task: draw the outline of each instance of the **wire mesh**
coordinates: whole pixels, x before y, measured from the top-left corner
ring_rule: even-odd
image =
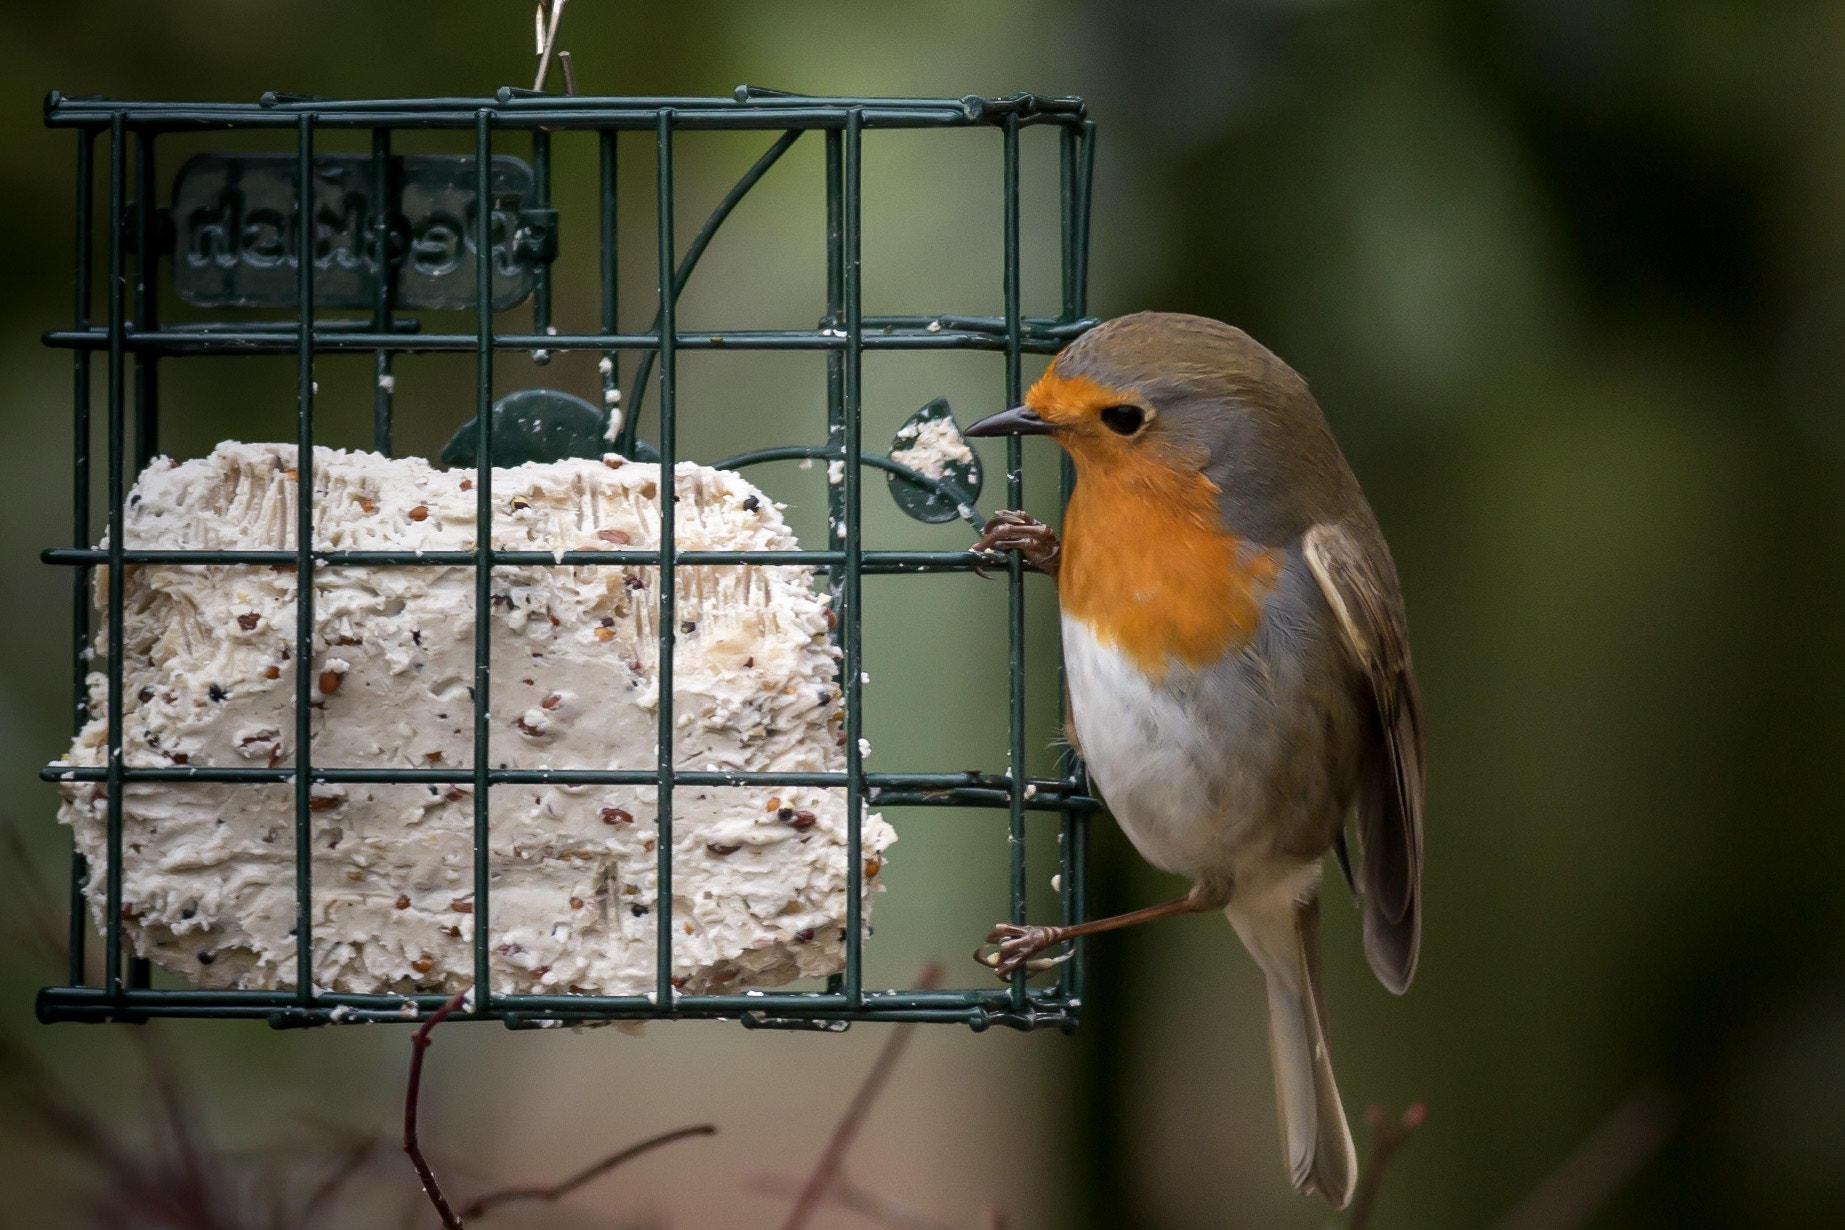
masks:
[[[859,1019],[1073,1027],[1085,993],[1082,943],[1052,981],[914,991],[865,986],[863,925],[846,925],[843,969],[820,991],[685,994],[673,982],[673,792],[687,786],[823,786],[846,792],[847,868],[860,868],[864,807],[949,806],[1005,813],[1010,921],[1026,921],[1026,813],[1059,817],[1059,921],[1083,920],[1087,815],[1096,807],[1075,764],[1056,778],[1026,778],[1025,588],[1019,558],[1007,562],[1008,772],[869,773],[863,764],[863,578],[868,575],[969,572],[981,562],[966,551],[869,550],[863,546],[863,465],[937,483],[863,447],[863,355],[879,350],[1004,352],[1006,405],[1020,398],[1024,356],[1051,353],[1087,328],[1085,292],[1095,129],[1079,99],[895,99],[806,97],[744,87],[731,98],[562,98],[503,88],[495,98],[340,101],[268,94],[258,103],[149,103],[48,97],[47,123],[77,135],[74,321],[44,340],[74,353],[73,546],[44,551],[45,561],[71,568],[75,726],[86,723],[95,575],[106,576],[106,762],[100,767],[46,766],[45,781],[100,783],[107,808],[101,978],[89,978],[88,866],[72,855],[69,983],[40,991],[41,1020],[136,1021],[158,1016],[264,1019],[276,1027],[426,1017],[446,996],[336,993],[315,988],[311,786],[324,783],[445,784],[473,787],[473,1001],[465,1014],[518,1026],[610,1019],[736,1018],[751,1026],[835,1028]],[[473,569],[475,611],[488,612],[495,566],[552,564],[658,568],[658,758],[652,766],[594,770],[495,768],[488,759],[491,619],[474,620],[472,766],[466,769],[327,766],[311,761],[315,570],[460,565]],[[406,354],[475,354],[475,548],[462,551],[316,550],[311,497],[298,500],[294,550],[158,550],[130,548],[123,535],[126,488],[160,448],[159,362],[167,358],[292,353],[300,492],[313,491],[317,356],[371,357],[373,449],[391,455],[395,360]],[[639,356],[617,452],[678,462],[678,355],[715,350],[824,352],[827,372],[827,443],[756,450],[718,464],[735,467],[794,456],[844,461],[842,482],[828,485],[828,548],[784,551],[682,551],[675,545],[674,504],[662,488],[659,550],[515,551],[492,545],[494,360],[501,351],[599,353],[606,405],[621,403],[620,356]],[[156,144],[170,134],[261,131],[283,140],[292,132],[296,202],[311,200],[317,136],[334,130],[368,133],[374,209],[364,236],[376,269],[367,314],[343,319],[317,314],[314,210],[295,209],[293,319],[161,323],[155,313],[171,221],[156,204]],[[511,784],[653,785],[658,797],[656,977],[651,995],[493,994],[489,977],[493,884],[488,857],[492,787]],[[143,564],[267,565],[296,571],[295,764],[291,767],[129,767],[123,762],[123,613],[126,569]],[[163,783],[292,784],[298,985],[281,991],[154,988],[147,961],[131,956],[123,926],[124,786]],[[826,571],[836,602],[845,729],[843,771],[796,773],[691,771],[674,763],[675,571],[743,563],[804,565]],[[1003,144],[1003,315],[868,316],[862,282],[864,143],[880,130],[999,128]],[[430,129],[471,134],[474,201],[489,202],[497,138],[522,133],[530,142],[534,194],[500,248],[519,244],[533,258],[530,332],[496,330],[494,210],[473,209],[473,329],[437,333],[401,302],[391,268],[399,134]],[[681,330],[677,301],[714,234],[764,173],[809,132],[824,142],[827,314],[811,329]],[[599,332],[558,333],[553,324],[552,141],[555,133],[593,135],[597,146]],[[652,133],[660,300],[648,332],[618,330],[618,134]],[[1020,140],[1033,127],[1054,129],[1058,143],[1061,312],[1030,318],[1022,310]],[[680,137],[725,129],[778,133],[680,253],[675,232],[675,147]],[[105,365],[107,546],[92,547],[92,394],[96,359]],[[1006,442],[1006,506],[1026,501],[1019,439]],[[658,367],[657,443],[639,440],[641,396]],[[847,920],[862,920],[862,876],[846,875]],[[108,205],[99,239],[94,206],[100,141]],[[96,322],[95,264],[102,248],[105,323]]]

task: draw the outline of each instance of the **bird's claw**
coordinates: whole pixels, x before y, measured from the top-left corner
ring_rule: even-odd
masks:
[[[1020,510],[999,510],[989,519],[981,536],[970,549],[976,555],[997,556],[1016,551],[1027,566],[1052,576],[1056,575],[1060,561],[1061,548],[1055,532],[1048,526]],[[985,571],[977,565],[975,572],[984,577]]]
[[[1002,978],[1009,978],[1020,969],[1033,974],[1055,967],[1070,959],[1072,952],[1068,951],[1054,957],[1038,957],[1039,953],[1058,944],[1060,940],[1058,928],[1001,923],[995,926],[988,935],[986,945],[974,952],[974,960],[994,971]]]

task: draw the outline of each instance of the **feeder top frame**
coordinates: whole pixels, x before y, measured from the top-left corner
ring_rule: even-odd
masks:
[[[53,89],[44,101],[46,124],[55,127],[107,128],[119,115],[133,131],[182,131],[219,127],[292,127],[302,113],[313,114],[317,126],[471,128],[482,111],[508,126],[554,129],[651,128],[662,113],[671,113],[676,127],[692,129],[799,129],[843,127],[849,115],[857,114],[864,128],[921,128],[1051,124],[1074,128],[1088,121],[1084,99],[1019,93],[999,99],[969,95],[956,99],[842,97],[807,96],[743,84],[729,97],[671,97],[562,96],[502,86],[493,97],[339,100],[271,90],[255,102],[129,102],[90,96],[70,98]]]

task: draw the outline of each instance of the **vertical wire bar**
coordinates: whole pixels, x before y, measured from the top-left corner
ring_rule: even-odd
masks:
[[[849,111],[845,132],[844,167],[845,190],[842,255],[846,342],[843,362],[844,550],[842,631],[846,713],[847,907],[844,993],[849,1011],[862,1007],[862,969],[864,930],[862,904],[864,862],[862,857],[863,765],[861,551],[862,322],[863,294],[861,271],[862,213],[862,110]]]
[[[157,266],[154,133],[139,129],[136,134],[136,194],[134,223],[136,239],[134,328],[138,331],[158,330],[157,297]],[[158,449],[158,379],[157,356],[138,350],[134,359],[135,440],[133,476],[146,469]],[[144,989],[150,984],[151,964],[145,957],[130,956],[128,981],[131,989]]]
[[[1064,126],[1059,129],[1060,155],[1059,161],[1060,191],[1061,290],[1060,321],[1067,323],[1076,319],[1074,278],[1077,210],[1076,203],[1079,145],[1079,136],[1076,128]]]
[[[303,1006],[311,1005],[314,995],[312,959],[312,833],[311,782],[312,692],[316,679],[312,657],[315,603],[313,544],[313,410],[314,180],[312,172],[314,115],[303,113],[297,123],[297,226],[296,243],[298,332],[297,341],[297,516],[296,533],[297,623],[295,639],[296,707],[294,798],[296,897],[297,1001]]]
[[[157,305],[157,266],[154,133],[140,129],[136,134],[136,273],[134,325],[138,332],[153,332],[159,328]],[[158,449],[158,401],[157,358],[152,352],[137,351],[135,359],[136,440],[134,474],[145,469]]]
[[[1077,186],[1079,139],[1074,127],[1060,128],[1060,179],[1061,297],[1060,322],[1076,320],[1077,291],[1074,282],[1077,235]],[[1081,907],[1080,882],[1075,859],[1082,842],[1076,811],[1066,808],[1061,812],[1059,834],[1059,900],[1060,924],[1067,926],[1078,923]],[[1083,957],[1073,954],[1073,959],[1059,968],[1058,990],[1070,1011],[1070,1001],[1077,999],[1076,982]],[[1059,509],[1066,507],[1072,486],[1073,468],[1066,453],[1059,449]],[[1060,653],[1058,666],[1057,709],[1060,732],[1067,721],[1065,672]]]
[[[614,334],[618,328],[619,227],[618,222],[618,130],[605,128],[599,131],[599,211],[601,327],[604,334]],[[618,428],[613,420],[621,411],[619,352],[605,349],[599,362],[603,395],[602,402],[605,424]]]
[[[73,546],[91,546],[90,511],[90,461],[92,352],[82,347],[74,351],[73,460]],[[93,254],[94,132],[88,128],[78,130],[74,326],[79,332],[89,327],[92,308]],[[73,737],[80,734],[89,717],[87,680],[89,672],[91,567],[73,568],[72,653]],[[87,860],[73,847],[70,892],[69,938],[68,942],[69,986],[85,985],[86,946],[88,933],[85,891],[89,876]]]
[[[476,112],[475,141],[476,348],[477,352],[476,424],[477,502],[473,760],[473,918],[474,1014],[487,1013],[492,999],[489,976],[490,782],[491,657],[492,503],[493,273],[491,235],[493,212],[490,176],[492,112],[484,108]],[[513,238],[509,225],[506,238],[509,246]]]
[[[540,127],[532,130],[534,193],[533,206],[540,210],[548,209],[551,201],[551,135]],[[544,336],[550,332],[553,321],[553,292],[550,263],[538,261],[533,270],[533,334]],[[516,225],[509,222],[507,237],[509,266],[517,256]],[[545,351],[544,363],[549,361],[549,352]]]
[[[1078,213],[1073,280],[1076,292],[1076,318],[1080,319],[1088,315],[1087,294],[1087,280],[1095,166],[1096,123],[1092,119],[1082,125],[1081,157],[1078,178]]]
[[[118,998],[122,991],[123,724],[124,583],[124,466],[125,462],[124,349],[126,281],[123,247],[126,164],[125,116],[119,111],[112,116],[110,135],[108,423],[109,506],[107,711],[106,754],[107,858],[105,921],[105,983],[109,997]]]
[[[1078,169],[1074,185],[1076,194],[1072,252],[1072,320],[1085,318],[1089,312],[1087,278],[1095,164],[1096,123],[1088,120],[1082,125]],[[1066,819],[1066,890],[1070,895],[1076,922],[1087,918],[1089,910],[1089,849],[1091,813],[1074,813]],[[1087,959],[1088,938],[1078,938],[1069,968],[1068,993],[1078,1005],[1086,1001],[1089,975]],[[1066,505],[1075,484],[1074,466],[1066,454],[1060,461],[1062,500]],[[1089,788],[1086,771],[1079,771],[1077,776],[1086,794]]]
[[[396,211],[397,193],[391,153],[391,130],[380,126],[372,132],[372,181],[374,195],[372,213],[372,255],[374,271],[372,332],[384,336],[392,330],[395,305],[395,280],[396,268],[391,249],[392,231],[391,223]],[[394,383],[392,350],[381,348],[374,351],[373,411],[374,423],[374,451],[386,457],[392,454],[392,419]]]
[[[674,737],[673,664],[676,628],[675,562],[676,446],[676,343],[675,244],[673,224],[673,111],[664,108],[659,114],[656,129],[657,244],[660,305],[658,316],[660,455],[658,490],[661,525],[659,589],[659,698],[657,822],[657,953],[656,1010],[668,1016],[673,1005],[672,816],[674,770]]]
[[[1008,554],[1009,777],[1010,904],[1014,924],[1025,924],[1027,886],[1025,813],[1023,795],[1026,773],[1025,732],[1025,617],[1022,561],[1017,553]],[[1003,141],[1004,175],[1003,225],[1004,237],[1004,293],[1006,324],[1006,405],[1018,405],[1022,392],[1019,166],[1019,129],[1017,113],[1006,116]],[[1007,436],[1008,508],[1024,507],[1021,437]],[[1013,1010],[1024,1010],[1027,974],[1021,969],[1011,979]]]
[[[826,134],[827,212],[827,307],[824,328],[841,329],[845,313],[844,178],[843,131],[830,128]],[[828,412],[826,445],[830,455],[843,457],[846,413],[844,393],[845,355],[841,350],[827,349]],[[827,547],[836,546],[844,524],[845,494],[841,486],[827,483]],[[843,574],[839,566],[829,567],[829,590],[836,605],[839,601]]]
[[[844,145],[842,129],[828,129],[825,134],[826,250],[826,289],[827,301],[824,328],[840,329],[845,313],[844,264]],[[826,353],[827,409],[827,448],[843,453],[845,412],[845,356],[841,350],[829,348]],[[827,530],[829,547],[836,543],[838,531],[842,524],[844,491],[827,483]],[[836,616],[841,613],[843,571],[840,566],[828,566],[828,588]],[[829,976],[826,989],[829,995],[841,995],[844,987],[843,973]]]

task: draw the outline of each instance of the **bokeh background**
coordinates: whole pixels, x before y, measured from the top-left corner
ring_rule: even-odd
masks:
[[[1101,316],[1152,306],[1201,312],[1244,325],[1307,375],[1378,510],[1404,574],[1431,745],[1425,959],[1411,994],[1393,1000],[1367,974],[1344,890],[1328,889],[1326,962],[1336,1059],[1349,1108],[1426,1102],[1429,1120],[1390,1171],[1374,1227],[1491,1227],[1547,1182],[1564,1196],[1528,1225],[1821,1227],[1845,1224],[1845,830],[1839,801],[1845,706],[1845,9],[1829,0],[1138,0],[1133,5],[577,3],[563,24],[586,93],[725,93],[740,80],[821,94],[1081,93],[1101,126],[1090,305]],[[6,854],[0,1029],[136,1143],[161,1134],[135,1029],[36,1025],[31,993],[57,974],[30,883],[59,892],[66,843],[36,769],[67,745],[68,578],[35,558],[68,538],[69,357],[36,341],[69,317],[73,139],[37,124],[46,89],[134,98],[249,99],[276,87],[335,97],[481,94],[531,77],[530,10],[520,3],[77,2],[0,10],[0,199],[8,242],[0,307],[0,801],[24,848]],[[994,1204],[1025,1228],[1325,1227],[1326,1209],[1288,1193],[1276,1146],[1258,977],[1221,920],[1206,916],[1096,941],[1090,1016],[1077,1036],[924,1028],[851,1157],[857,1182],[960,1227]],[[646,1133],[711,1118],[723,1131],[640,1162],[545,1215],[555,1225],[772,1226],[786,1206],[747,1187],[750,1173],[804,1173],[885,1033],[765,1036],[720,1023],[567,1034],[455,1025],[437,1036],[424,1114],[454,1188],[555,1176]],[[259,1025],[197,1023],[156,1028],[219,1164],[322,1165],[340,1141],[382,1139],[367,1206],[328,1223],[434,1225],[392,1143],[409,1040],[395,1027],[273,1034]],[[873,768],[1004,767],[1000,589],[968,578],[870,584]],[[999,139],[990,132],[867,141],[867,274],[871,311],[998,310]],[[873,974],[899,984],[931,955],[969,983],[968,953],[1004,898],[998,818],[903,814],[871,954]],[[812,323],[823,261],[817,149],[797,149],[740,211],[686,295],[686,324]],[[685,454],[716,457],[733,442],[818,438],[821,370],[816,360],[682,359]],[[291,438],[290,367],[194,360],[167,365],[168,449],[197,454],[221,437]],[[106,1183],[45,1132],[15,1078],[0,1084],[0,1224],[70,1226]],[[868,363],[869,441],[938,392],[967,420],[1001,407],[998,359]],[[400,448],[429,453],[472,410],[471,359],[402,365]],[[682,237],[764,144],[753,137],[680,143]],[[1047,303],[1055,250],[1050,141],[1028,152],[1027,291]],[[1148,903],[1175,892],[1102,823],[1095,845],[1098,908]],[[1033,581],[1034,769],[1051,764],[1055,600]],[[322,365],[325,442],[362,445],[368,405],[362,362]],[[633,159],[624,325],[651,315],[650,182]],[[565,253],[587,253],[588,151],[560,164]],[[764,476],[806,535],[821,523],[822,487],[797,471]],[[952,547],[966,536],[902,522],[868,485],[877,540]],[[510,356],[499,379],[593,391],[588,361],[538,371]],[[1053,460],[1033,443],[1032,504],[1047,513]],[[560,291],[561,321],[593,318],[593,286]],[[1634,1169],[1605,1204],[1581,1175]],[[1594,1207],[1587,1223],[1556,1215],[1573,1195]]]

